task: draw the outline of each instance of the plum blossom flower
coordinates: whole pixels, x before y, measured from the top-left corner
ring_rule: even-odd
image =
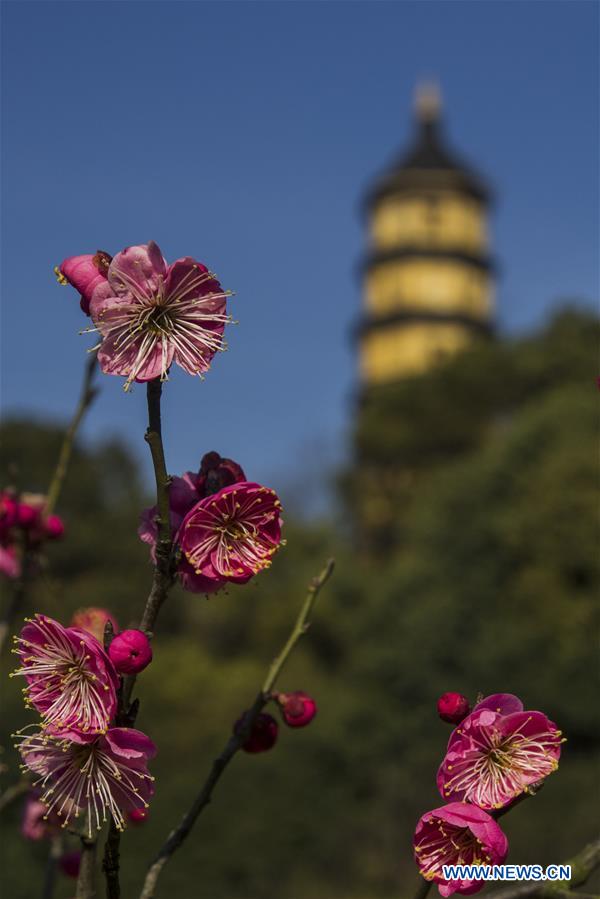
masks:
[[[281,711],[284,722],[289,726],[294,728],[303,727],[309,724],[313,719],[317,712],[317,706],[315,700],[303,691],[296,691],[289,693],[276,693],[272,694],[273,698],[277,703]]]
[[[523,711],[520,699],[509,694],[499,694],[478,704],[451,735],[445,757],[438,771],[437,782],[441,795],[447,799],[467,801],[484,809],[501,809],[557,769],[561,751],[562,735],[554,723],[539,711]]]
[[[118,631],[118,623],[114,616],[106,609],[98,607],[90,607],[77,609],[71,619],[70,626],[82,629],[93,635],[103,646],[104,642],[105,623],[110,622],[115,633]]]
[[[467,698],[461,694],[454,692],[446,692],[439,697],[437,704],[438,713],[441,719],[449,723],[458,724],[466,717],[470,710],[470,704]]]
[[[104,373],[124,376],[126,391],[133,381],[147,381],[159,377],[164,380],[173,361],[190,374],[201,375],[208,370],[214,354],[224,349],[223,334],[225,325],[232,320],[226,313],[226,299],[231,293],[224,291],[213,273],[191,257],[182,257],[168,266],[156,242],[151,241],[146,245],[128,247],[113,258],[108,268],[107,279],[94,287],[89,306],[89,311],[94,324],[102,339],[98,347],[98,359]]]
[[[71,730],[92,734],[105,733],[116,710],[118,679],[112,663],[95,637],[80,628],[64,628],[59,622],[38,613],[34,619],[29,619],[16,640],[16,652],[23,666],[12,674],[24,676],[28,684],[25,690],[27,702],[39,711],[46,726],[50,726],[58,730]]]
[[[186,514],[201,500],[228,486],[247,479],[240,465],[233,460],[221,457],[218,453],[211,451],[202,457],[199,473],[187,472],[181,477],[172,477],[169,487],[170,519],[172,539],[177,542],[179,529]],[[178,575],[184,589],[198,593],[213,593],[222,587],[225,581],[217,581],[198,575],[183,555],[178,564]],[[158,534],[156,520],[158,509],[154,506],[143,510],[138,534],[142,540],[152,546],[151,555],[155,562],[155,548]]]
[[[83,312],[88,316],[91,298],[96,287],[106,282],[110,263],[113,259],[108,253],[99,250],[94,254],[86,254],[67,258],[54,270],[60,284],[70,284],[80,293],[80,305]]]
[[[224,488],[217,493],[197,503],[185,517],[180,528],[178,538],[185,557],[196,573],[214,582],[230,581],[236,583],[246,583],[253,575],[270,566],[272,557],[281,544],[281,503],[273,490],[252,482],[241,482]]]
[[[136,809],[146,808],[154,792],[153,779],[148,771],[147,762],[157,753],[154,744],[146,735],[136,729],[114,727],[101,736],[69,734],[69,738],[41,729],[27,734],[23,732],[18,735],[18,748],[26,768],[39,776],[36,785],[41,789],[41,801],[45,803],[49,814],[56,814],[65,828],[83,812],[86,816],[87,835],[91,840],[93,830],[99,830],[111,814],[119,831],[124,829],[128,813]]]
[[[46,497],[40,494],[23,494],[18,497],[10,490],[0,491],[0,571],[10,578],[17,578],[21,572],[23,551],[38,551],[44,542],[62,537],[65,529],[62,520],[56,515],[46,515]]]
[[[508,841],[500,827],[488,813],[470,804],[459,802],[453,802],[424,814],[418,822],[413,841],[415,858],[420,874],[427,880],[437,884],[440,895],[447,897],[454,893],[471,894],[481,890],[486,883],[482,880],[446,880],[443,876],[442,869],[444,865],[497,865],[504,861],[508,852]]]
[[[109,647],[108,654],[118,674],[137,674],[146,668],[152,660],[152,650],[149,638],[140,630],[134,629],[124,631],[113,639]]]

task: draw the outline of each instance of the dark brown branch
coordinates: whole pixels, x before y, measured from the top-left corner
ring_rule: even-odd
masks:
[[[147,383],[148,426],[145,437],[151,452],[156,485],[157,527],[156,558],[152,584],[139,627],[151,637],[161,608],[174,581],[175,571],[171,533],[169,503],[169,481],[162,439],[161,406],[162,384],[159,378]],[[107,839],[105,845],[102,867],[105,875],[108,899],[120,899],[120,833],[111,817]],[[132,703],[131,698],[136,679],[135,675],[124,676],[119,696],[117,719],[118,726],[130,727],[134,725],[138,708],[137,700]],[[112,636],[108,632],[105,637],[109,642]]]
[[[52,838],[48,855],[42,890],[42,899],[53,899],[56,882],[58,860],[62,854],[63,848],[62,834]]]
[[[108,833],[105,845],[102,867],[106,881],[106,893],[107,899],[120,899],[121,894],[119,877],[120,863],[120,834],[111,815]]]
[[[262,688],[256,697],[250,710],[245,714],[243,727],[229,738],[222,752],[214,761],[208,776],[192,805],[177,828],[173,830],[148,870],[141,894],[139,899],[152,899],[158,878],[164,866],[188,836],[202,811],[210,803],[213,791],[229,763],[245,742],[257,717],[269,699],[269,695],[283,667],[297,643],[310,627],[309,617],[320,590],[332,574],[334,566],[333,560],[329,560],[324,570],[311,583],[304,603],[290,635],[283,648],[272,664]]]
[[[84,416],[98,393],[98,389],[93,386],[93,382],[96,366],[96,356],[94,353],[86,364],[79,401],[72,419],[64,436],[57,463],[48,491],[45,509],[47,515],[51,514],[55,509],[66,475],[73,449],[75,437]]]

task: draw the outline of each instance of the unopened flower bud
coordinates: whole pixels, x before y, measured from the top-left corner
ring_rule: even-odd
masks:
[[[221,457],[218,452],[212,451],[205,454],[202,459],[199,472],[196,478],[196,488],[200,496],[205,497],[217,493],[223,488],[246,480],[243,469],[233,460]]]
[[[100,284],[107,281],[107,273],[112,257],[103,251],[98,250],[95,254],[88,254],[66,258],[55,271],[61,283],[69,282],[81,295],[81,308],[87,315],[89,311],[89,306],[92,294],[95,288]]]
[[[62,873],[71,878],[76,879],[79,873],[81,858],[81,853],[77,850],[75,850],[64,854],[59,858],[58,863]]]
[[[134,808],[128,812],[127,817],[129,822],[135,826],[139,825],[143,823],[147,820],[149,813],[148,809],[144,808]]]
[[[253,725],[249,735],[241,747],[245,752],[252,753],[258,753],[269,750],[275,745],[278,735],[278,725],[276,720],[268,713],[260,713],[257,717]],[[243,728],[245,721],[245,714],[236,723],[234,727],[234,733],[238,735]]]
[[[50,514],[45,520],[44,525],[46,536],[50,539],[59,539],[64,535],[65,527],[61,518],[54,514]]]
[[[104,634],[106,622],[110,621],[113,627],[115,634],[118,630],[118,623],[108,610],[97,607],[79,608],[73,615],[70,624],[71,627],[77,627],[93,635],[102,645],[104,640]]]
[[[438,699],[437,706],[438,713],[441,719],[449,723],[458,724],[469,714],[470,706],[468,699],[464,695],[454,692],[446,692]]]
[[[121,674],[136,674],[145,669],[152,659],[152,650],[149,638],[141,631],[136,629],[126,630],[114,637],[108,650],[109,656],[117,672]]]
[[[34,526],[38,521],[40,514],[40,507],[38,506],[20,502],[17,504],[16,515],[16,524],[22,528],[28,529]]]
[[[313,719],[317,712],[317,706],[315,700],[307,694],[302,691],[296,691],[289,693],[279,693],[273,694],[273,697],[278,704],[280,708],[284,722],[291,727],[303,727],[309,724]]]

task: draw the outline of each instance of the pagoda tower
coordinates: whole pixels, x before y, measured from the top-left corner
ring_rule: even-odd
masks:
[[[487,222],[490,194],[486,183],[448,148],[444,140],[439,93],[435,85],[422,85],[416,91],[416,127],[410,148],[370,187],[365,202],[368,225],[368,250],[362,267],[363,285],[363,318],[359,326],[360,375],[363,388],[395,382],[424,371],[467,346],[474,338],[491,333],[493,304],[492,266],[488,248]]]

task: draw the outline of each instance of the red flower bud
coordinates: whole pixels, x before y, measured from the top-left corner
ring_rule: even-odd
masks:
[[[260,713],[254,723],[248,737],[241,747],[245,752],[252,753],[258,753],[269,750],[275,745],[278,735],[278,725],[276,720],[268,713]],[[234,733],[238,735],[244,726],[245,720],[245,714],[234,724]]]
[[[198,474],[195,478],[195,487],[200,497],[204,498],[218,492],[223,488],[246,480],[243,469],[234,461],[220,456],[218,452],[212,451],[203,456]]]
[[[28,529],[34,526],[39,519],[41,510],[39,506],[19,502],[17,505],[16,514],[16,522],[21,528]]]
[[[458,724],[470,713],[470,705],[468,700],[464,695],[454,692],[446,692],[438,699],[437,706],[438,713],[441,719],[449,723]]]
[[[81,853],[76,850],[61,855],[58,863],[61,870],[68,877],[75,879],[78,877],[81,858]]]
[[[290,693],[279,693],[273,694],[273,697],[278,704],[280,708],[284,722],[289,726],[294,728],[306,726],[312,721],[317,712],[317,706],[315,700],[307,694],[302,691],[297,691]]]
[[[144,808],[134,808],[128,812],[127,816],[130,823],[137,826],[145,822],[148,817],[149,813],[148,809]]]
[[[64,523],[59,516],[52,514],[47,517],[44,524],[46,534],[49,539],[58,539],[63,536],[65,529]]]
[[[118,634],[111,642],[108,652],[110,658],[117,672],[121,674],[136,674],[145,669],[152,659],[152,650],[149,639],[141,630],[131,629]]]

